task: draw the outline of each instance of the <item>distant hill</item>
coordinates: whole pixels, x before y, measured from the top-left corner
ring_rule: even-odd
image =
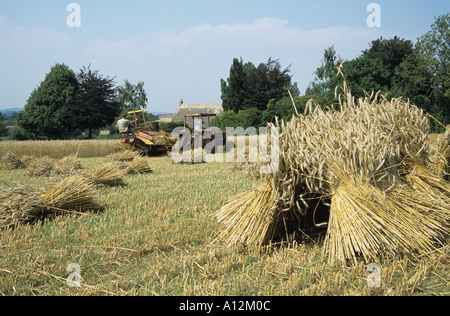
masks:
[[[15,112],[19,112],[25,110],[22,108],[10,108],[8,109],[0,109],[0,113],[4,115],[8,116]]]
[[[172,114],[174,113],[162,112],[156,112],[150,111],[152,112],[148,112],[155,116],[162,115]]]

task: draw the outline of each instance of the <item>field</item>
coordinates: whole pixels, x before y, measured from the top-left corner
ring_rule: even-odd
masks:
[[[103,212],[62,216],[51,218],[37,224],[0,231],[0,295],[109,295],[214,296],[218,295],[281,296],[320,295],[450,295],[450,252],[448,244],[416,262],[401,258],[390,261],[377,262],[381,267],[381,287],[368,286],[368,279],[371,274],[363,262],[346,266],[330,265],[322,252],[320,239],[304,244],[279,245],[262,250],[243,248],[227,248],[220,244],[213,244],[214,238],[220,228],[213,215],[227,200],[240,192],[254,188],[258,184],[229,163],[173,164],[168,157],[148,158],[154,173],[126,176],[124,187],[101,187],[97,201],[104,206]],[[104,156],[114,148],[113,142],[94,143],[49,142],[44,144],[0,142],[1,153],[7,149],[20,155],[48,155],[58,157],[79,151],[85,170],[92,170],[102,164]],[[21,183],[38,187],[47,187],[52,180],[48,178],[30,178],[21,170],[1,170],[0,187],[11,187]],[[81,287],[68,287],[73,271],[67,269],[72,263],[80,267]]]

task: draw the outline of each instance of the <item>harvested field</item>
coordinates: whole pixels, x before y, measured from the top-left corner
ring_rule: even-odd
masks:
[[[99,187],[97,202],[105,207],[102,213],[69,214],[11,230],[2,230],[0,234],[0,293],[6,295],[182,295],[250,295],[294,295],[449,295],[449,250],[448,243],[417,261],[406,259],[384,259],[379,261],[382,282],[379,288],[369,288],[367,280],[370,274],[364,262],[346,267],[330,264],[322,252],[322,241],[268,248],[263,250],[251,248],[231,248],[210,245],[220,228],[214,217],[215,212],[228,200],[237,194],[251,189],[259,184],[233,168],[233,164],[220,164],[176,165],[164,158],[148,158],[154,173],[126,176],[126,187]],[[2,170],[2,180],[11,188],[19,183],[36,188],[49,188],[53,181],[47,177],[31,178],[26,175],[25,170]],[[69,288],[66,283],[69,274],[66,269],[72,262],[81,266],[81,288]],[[85,172],[91,172],[103,164],[103,158],[80,159]]]

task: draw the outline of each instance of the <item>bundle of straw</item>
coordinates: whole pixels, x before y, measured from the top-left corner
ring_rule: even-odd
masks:
[[[225,241],[229,245],[245,244],[254,245],[252,244],[262,245],[269,242],[274,226],[274,214],[276,205],[272,199],[272,192],[270,186],[266,185],[262,185],[258,190],[248,192],[240,195],[234,198],[217,213],[217,219],[224,225],[224,229],[216,236],[216,241],[221,240]]]
[[[45,215],[47,210],[46,209],[43,202],[39,198],[39,192],[29,186],[20,186],[15,188],[0,189],[0,227],[5,228],[13,227],[19,224],[23,224],[35,221]]]
[[[25,163],[20,159],[13,154],[11,153],[6,153],[6,154],[0,157],[0,169],[8,170],[21,169],[26,167]]]
[[[51,176],[54,169],[55,163],[55,159],[46,156],[36,159],[32,160],[27,166],[27,175],[31,177],[49,177]]]
[[[71,154],[73,155],[66,156],[64,157],[60,160],[56,162],[51,173],[51,176],[67,176],[80,173],[78,172],[83,169],[81,162],[81,159],[75,154]]]
[[[0,189],[0,227],[6,228],[28,223],[32,223],[51,215],[92,211],[101,209],[95,201],[95,197],[97,193],[95,185],[89,182],[83,177],[76,175],[64,179],[54,184],[48,190],[37,190],[29,186],[21,186],[14,188]]]
[[[330,198],[328,229],[324,246],[324,251],[332,261],[336,259],[341,262],[361,256],[367,261],[379,256],[412,255],[426,253],[450,231],[448,224],[449,212],[449,184],[426,166],[430,156],[430,145],[428,141],[429,122],[423,111],[401,98],[389,100],[379,93],[366,94],[364,98],[354,99],[344,81],[343,94],[339,95],[339,108],[322,108],[313,101],[309,102],[304,115],[294,116],[291,121],[277,124],[282,132],[279,139],[280,155],[278,171],[263,177],[265,195],[249,194],[237,197],[218,211],[217,218],[223,228],[217,237],[230,245],[239,244],[259,247],[271,241],[274,235],[274,224],[288,217],[300,218],[300,225],[307,225],[306,217],[315,209],[309,196],[320,196]],[[339,70],[342,75],[342,63]]]
[[[448,231],[442,216],[449,218],[448,204],[443,201],[432,201],[424,194],[412,189],[406,184],[399,185],[388,192],[381,189],[368,181],[367,177],[361,174],[347,173],[341,165],[331,164],[330,168],[336,177],[330,210],[329,225],[323,249],[327,252],[331,262],[337,261],[344,262],[348,259],[356,260],[361,255],[367,262],[372,261],[381,256],[394,256],[402,254],[413,255],[417,253],[426,253],[432,250],[435,243],[439,243]]]
[[[100,185],[116,186],[120,186],[125,184],[123,178],[127,175],[127,171],[125,169],[121,169],[115,162],[109,162],[102,165],[98,168],[89,174],[89,176],[95,184]]]
[[[75,154],[64,157],[58,161],[54,159],[46,156],[38,158],[34,157],[26,157],[27,165],[28,169],[27,174],[32,177],[38,177],[42,176],[46,177],[57,176],[67,176],[78,173],[78,171],[82,169],[81,159]]]
[[[82,212],[88,210],[93,210],[98,209],[98,205],[94,203],[94,199],[97,194],[96,186],[92,183],[86,180],[86,178],[80,175],[72,175],[74,176],[67,177],[40,194],[39,198],[45,205],[49,209],[57,211],[77,211]]]
[[[150,167],[147,159],[143,157],[139,156],[137,156],[131,161],[126,164],[128,166],[127,171],[130,174],[140,174],[151,173],[152,171],[151,167]]]
[[[431,143],[431,152],[429,164],[429,168],[436,174],[442,177],[448,178],[450,174],[450,125],[446,127],[446,132],[437,136]]]

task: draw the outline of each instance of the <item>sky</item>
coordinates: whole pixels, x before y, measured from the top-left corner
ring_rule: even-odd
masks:
[[[178,108],[180,98],[186,103],[221,103],[220,80],[228,77],[233,58],[241,58],[256,65],[266,62],[269,58],[278,59],[283,68],[290,66],[292,78],[303,93],[314,78],[313,72],[320,66],[324,50],[333,45],[343,60],[350,60],[360,55],[363,50],[368,49],[371,42],[381,37],[390,38],[397,36],[416,42],[419,37],[429,31],[436,17],[450,12],[450,0],[318,0],[312,1],[292,0],[58,0],[0,0],[0,109],[22,108],[33,91],[56,63],[64,63],[76,72],[86,65],[115,80],[117,86],[128,80],[134,84],[142,80],[149,100],[147,107],[153,112],[173,113]],[[70,3],[78,4],[78,8],[67,10]],[[367,10],[371,3],[379,5],[376,9]]]

